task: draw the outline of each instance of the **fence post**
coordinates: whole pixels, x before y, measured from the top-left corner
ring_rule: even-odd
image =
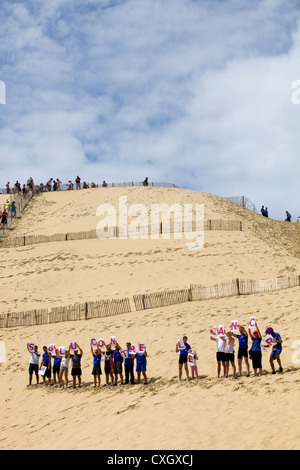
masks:
[[[188,301],[192,301],[192,291],[190,287],[188,290]]]
[[[237,293],[238,297],[240,295],[240,291],[239,280],[240,279],[236,278]]]
[[[88,310],[88,304],[86,301],[85,306],[85,320],[87,320]]]

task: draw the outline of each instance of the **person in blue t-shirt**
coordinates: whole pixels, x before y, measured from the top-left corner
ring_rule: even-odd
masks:
[[[124,362],[125,374],[125,384],[129,384],[129,379],[132,386],[133,384],[134,386],[134,363],[135,355],[134,355],[130,353],[131,343],[129,342],[126,343],[126,348],[128,355]]]
[[[60,358],[58,354],[59,353],[58,349],[55,349],[55,355],[52,356],[54,361],[53,364],[53,378],[54,386],[59,386],[59,376],[61,360],[61,356]]]
[[[274,328],[269,327],[268,329],[267,327],[265,334],[267,335],[271,335],[276,341],[276,345],[273,346],[269,361],[271,366],[272,372],[272,374],[276,374],[274,363],[275,358],[276,359],[279,366],[279,372],[282,373],[283,371],[281,362],[280,355],[282,351],[282,339],[279,333],[275,333],[273,329]],[[269,345],[265,345],[265,347],[269,347]]]
[[[252,340],[251,356],[253,365],[254,373],[254,377],[258,376],[262,376],[262,360],[261,345],[262,337],[259,329],[257,323],[255,323],[256,331],[255,329],[252,333],[249,327],[248,331],[250,336]],[[259,369],[259,374],[257,374],[257,369]]]
[[[94,350],[92,346],[91,347],[91,352],[93,359],[93,365],[92,374],[94,378],[94,388],[99,387],[100,387],[101,383],[101,373],[102,375],[101,366],[101,362],[102,352],[98,347]]]
[[[121,346],[117,343],[115,347],[115,349],[113,353],[113,367],[114,381],[113,385],[117,387],[118,377],[119,374],[121,381],[121,385],[125,384],[124,383],[123,376],[123,371],[122,364],[123,360],[122,356],[120,352],[121,350]]]
[[[239,375],[241,378],[242,370],[242,361],[243,357],[246,365],[247,373],[247,377],[251,376],[250,375],[250,368],[248,358],[248,334],[245,328],[239,325],[238,326],[239,330],[239,334],[235,335],[237,334],[232,333],[233,336],[238,339],[239,343],[238,354],[238,365]]]
[[[147,354],[146,348],[145,346],[144,352],[136,352],[136,364],[137,380],[137,384],[140,384],[141,374],[142,372],[144,379],[144,384],[148,384],[148,381],[146,373],[147,365],[147,358],[146,360]]]
[[[185,369],[186,375],[186,381],[189,381],[189,371],[187,362],[188,352],[188,351],[192,349],[190,345],[187,342],[187,336],[183,336],[183,341],[185,349],[179,349],[178,344],[176,344],[176,353],[180,352],[179,353],[179,375],[178,382],[180,382],[182,378],[182,374],[183,364]]]
[[[47,368],[43,376],[43,379],[45,385],[46,383],[46,377],[48,380],[48,384],[50,387],[51,383],[51,356],[48,352],[48,348],[45,346],[44,345],[43,350],[44,352],[42,356],[42,360],[41,367],[44,366]]]

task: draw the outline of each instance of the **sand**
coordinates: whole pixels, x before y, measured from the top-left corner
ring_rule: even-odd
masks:
[[[94,320],[0,330],[0,338],[6,345],[6,362],[0,365],[1,381],[1,423],[0,440],[2,449],[186,449],[299,449],[299,366],[300,354],[293,348],[300,337],[298,314],[300,303],[299,287],[275,293],[189,303]],[[119,297],[162,290],[188,287],[190,283],[215,283],[237,278],[265,279],[300,273],[297,224],[286,224],[265,219],[215,196],[175,189],[148,188],[158,203],[163,200],[164,192],[167,201],[186,201],[187,197],[206,204],[206,217],[243,220],[243,232],[205,232],[205,248],[194,253],[184,249],[185,240],[91,240],[50,243],[21,248],[1,249],[1,285],[2,289],[1,312],[15,311],[69,304],[80,301]],[[253,313],[262,332],[271,325],[284,339],[282,358],[284,374],[270,375],[269,352],[263,355],[263,377],[232,379],[216,379],[215,343],[210,341],[209,332],[212,325],[224,324],[228,327],[233,318],[246,326]],[[84,229],[95,228],[96,216],[87,214],[89,207],[94,209],[101,199],[92,201],[96,190],[76,191],[70,192],[42,195],[29,204],[12,234],[24,234],[24,230],[48,233],[82,230],[82,220],[86,222]],[[93,335],[107,339],[115,334],[122,347],[127,342],[145,341],[148,353],[147,372],[151,383],[144,385],[93,388],[92,363],[89,341]],[[26,349],[26,342],[33,341],[40,347],[50,344],[65,345],[75,339],[83,349],[83,387],[75,390],[71,387],[65,390],[42,385],[27,387],[29,354]],[[176,340],[187,333],[189,342],[198,352],[199,381],[178,382],[178,356],[175,352]],[[147,203],[139,188],[129,188],[127,197]],[[101,189],[97,192],[114,201],[120,190],[116,188]],[[80,439],[74,439],[74,431],[80,433]],[[48,208],[42,215],[44,202]]]

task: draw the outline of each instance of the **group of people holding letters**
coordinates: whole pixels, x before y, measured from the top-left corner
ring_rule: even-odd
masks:
[[[242,365],[243,359],[246,367],[246,376],[250,378],[250,367],[249,358],[252,362],[253,372],[253,377],[258,377],[262,376],[262,351],[267,352],[267,348],[272,348],[269,360],[271,368],[272,374],[276,374],[275,366],[274,362],[277,361],[279,368],[278,372],[282,373],[283,371],[280,356],[282,352],[282,339],[279,333],[274,332],[273,328],[268,327],[265,332],[265,337],[263,338],[256,321],[256,317],[252,316],[249,322],[248,331],[235,320],[231,322],[230,331],[226,333],[224,325],[220,325],[218,329],[214,326],[211,330],[209,338],[217,343],[217,349],[216,353],[217,363],[217,378],[227,378],[229,374],[229,368],[232,367],[233,375],[234,379],[242,376]],[[238,370],[236,370],[234,348],[236,338],[238,341]],[[253,341],[250,349],[248,349],[248,344],[249,338]],[[223,374],[221,377],[221,370],[223,367]]]
[[[111,335],[110,342],[106,344],[102,338],[98,340],[94,337],[91,338],[90,343],[91,353],[93,366],[92,369],[92,375],[94,379],[94,387],[100,387],[102,371],[101,364],[102,356],[104,359],[104,372],[106,381],[105,386],[117,386],[120,377],[120,385],[135,384],[134,369],[134,361],[136,361],[137,384],[140,384],[142,374],[144,380],[144,384],[148,384],[146,371],[147,367],[147,354],[146,347],[144,342],[139,342],[137,347],[129,342],[126,343],[126,348],[122,349],[115,337]],[[64,346],[56,348],[53,343],[43,347],[43,355],[38,350],[38,346],[33,343],[27,343],[27,350],[31,355],[29,363],[29,386],[32,385],[33,376],[35,373],[37,385],[41,376],[45,385],[51,386],[52,385],[63,388],[67,388],[69,381],[68,374],[71,367],[71,374],[73,381],[73,388],[80,387],[82,374],[81,361],[84,352],[76,341],[71,341],[69,345],[68,349]],[[123,363],[124,361],[125,382],[123,372]]]
[[[246,368],[246,376],[250,378],[250,365],[249,358],[252,362],[253,377],[260,377],[262,373],[262,350],[267,352],[267,348],[271,348],[270,363],[272,374],[276,374],[275,367],[275,361],[277,361],[279,368],[278,372],[283,372],[280,356],[282,351],[282,337],[270,327],[268,327],[263,338],[254,316],[249,321],[248,331],[243,326],[239,325],[237,320],[231,321],[230,331],[226,331],[225,325],[211,327],[209,338],[217,343],[216,355],[217,363],[217,378],[228,378],[231,366],[233,378],[242,377],[243,360]],[[111,336],[110,342],[106,344],[103,339],[97,340],[95,336],[90,339],[90,347],[93,366],[92,371],[94,382],[94,387],[100,387],[102,371],[101,365],[104,361],[105,386],[117,386],[119,378],[121,385],[140,383],[143,375],[143,384],[148,385],[147,371],[147,354],[145,342],[140,342],[136,345],[126,342],[126,348],[122,349],[115,336]],[[40,375],[43,379],[44,384],[67,388],[69,381],[68,377],[70,365],[73,382],[73,388],[80,387],[82,374],[81,361],[84,352],[76,341],[71,341],[67,350],[64,346],[56,348],[54,344],[43,347],[43,355],[38,351],[38,347],[33,343],[27,343],[27,349],[31,355],[29,363],[29,385],[31,385],[34,373],[38,385]],[[179,354],[179,375],[178,382],[182,382],[183,369],[185,370],[186,380],[198,379],[197,352],[189,345],[187,335],[177,340],[175,352]],[[238,343],[237,368],[235,361],[235,349],[236,339]],[[137,378],[135,383],[134,365],[135,361]],[[253,341],[249,350],[249,339]],[[124,381],[123,364],[124,363],[125,380]],[[191,369],[190,375],[189,365]]]
[[[283,372],[280,356],[282,351],[282,339],[279,333],[274,332],[273,328],[269,327],[265,332],[264,345],[262,335],[257,325],[256,318],[252,316],[249,322],[248,331],[243,326],[239,325],[237,320],[232,321],[230,327],[230,331],[226,332],[225,326],[221,324],[218,328],[215,326],[210,329],[210,339],[217,343],[216,355],[217,363],[217,378],[228,378],[231,365],[233,378],[237,378],[242,376],[243,359],[246,367],[246,376],[250,378],[250,367],[249,358],[252,362],[253,372],[253,377],[260,377],[262,374],[262,350],[267,352],[267,348],[272,348],[269,361],[271,366],[272,374],[276,374],[274,361],[277,361],[279,368],[278,372]],[[179,366],[179,375],[178,382],[182,382],[183,367],[185,370],[187,382],[191,378],[198,378],[198,374],[197,361],[198,357],[196,351],[192,349],[188,342],[188,337],[184,335],[182,339],[178,339],[175,350],[179,355],[178,368]],[[237,339],[238,343],[237,368],[235,361],[235,345]],[[248,347],[249,337],[252,341],[250,351]],[[190,377],[189,367],[190,365],[192,377]],[[223,368],[223,376],[221,374]]]

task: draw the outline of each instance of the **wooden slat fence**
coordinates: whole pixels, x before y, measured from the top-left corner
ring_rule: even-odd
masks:
[[[217,299],[241,295],[264,294],[300,286],[300,275],[283,277],[267,280],[244,280],[236,279],[231,281],[213,285],[191,284],[189,289],[183,289],[145,294],[134,295],[133,299],[136,311],[168,306],[193,301],[197,301],[213,299]],[[77,303],[72,305],[47,309],[34,310],[26,312],[0,314],[0,328],[9,328],[14,327],[40,325],[66,321],[75,321],[84,320],[122,314],[131,312],[130,298],[122,298],[124,299],[102,300],[93,302]]]
[[[135,306],[137,311],[147,309],[167,306],[187,302],[192,299],[190,299],[190,289],[184,289],[180,290],[167,291],[152,293],[141,295],[133,295]]]
[[[56,307],[49,309],[32,310],[27,312],[9,313],[0,315],[0,328],[7,328],[23,326],[30,326],[48,324],[69,321],[87,320],[93,318],[97,318],[127,313],[131,311],[130,301],[127,297],[123,299],[104,300],[95,302],[79,303],[60,307]]]
[[[120,236],[122,232],[119,227],[110,227],[108,237],[106,233],[106,230],[94,229],[87,231],[65,233],[61,233],[50,235],[27,235],[11,238],[2,238],[0,241],[1,242],[0,247],[11,248],[38,244],[43,243],[58,242],[74,240],[82,240],[102,238],[115,238]],[[207,231],[211,230],[230,231],[242,231],[242,224],[240,221],[232,220],[221,220],[206,220],[204,223],[204,230]],[[140,230],[141,234],[148,235],[151,239],[151,234],[164,235],[166,234],[166,230],[162,223],[159,223],[158,227],[151,226],[141,227]],[[184,227],[176,225],[176,227],[171,221],[169,233],[182,233],[184,238]],[[192,229],[195,233],[196,228],[194,223]],[[130,232],[127,237],[130,238]]]

